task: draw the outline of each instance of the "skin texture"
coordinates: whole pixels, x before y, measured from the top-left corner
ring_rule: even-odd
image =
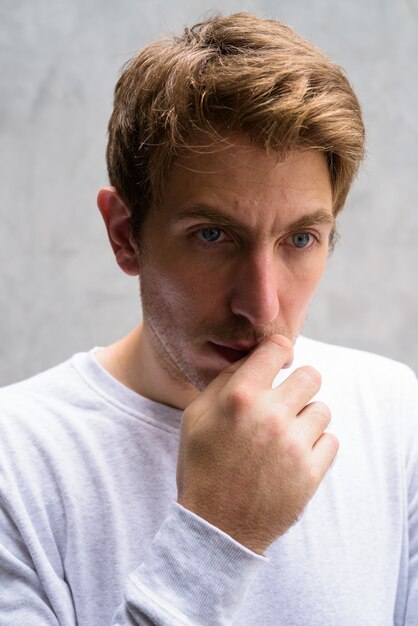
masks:
[[[282,334],[294,342],[303,325],[310,301],[322,275],[329,251],[329,236],[333,227],[331,186],[324,157],[316,151],[292,152],[285,161],[278,162],[242,138],[234,138],[233,143],[208,148],[200,154],[193,152],[177,162],[167,183],[162,205],[150,215],[143,230],[140,248],[129,239],[127,227],[129,214],[115,192],[104,190],[99,194],[99,203],[119,265],[130,274],[140,274],[144,325],[118,348],[113,347],[111,352],[118,364],[117,377],[145,396],[183,408],[225,367],[272,334]],[[222,233],[217,241],[209,243],[202,240],[202,229],[216,226]],[[244,348],[244,353],[221,354],[213,342]],[[301,250],[295,247],[292,238],[297,233],[306,233],[310,244]],[[298,229],[295,223],[304,219],[307,225]],[[110,357],[104,365],[113,366]]]
[[[297,369],[276,389],[271,388],[275,373],[291,358],[292,345],[284,336],[274,335],[262,343],[248,359],[225,369],[186,410],[183,416],[177,472],[179,502],[228,534],[255,552],[262,554],[275,539],[286,532],[299,518],[334,459],[338,449],[338,442],[332,434],[323,432],[330,422],[330,413],[327,406],[319,402],[308,403],[320,387],[320,375],[314,368],[306,367]]]
[[[257,552],[263,552],[268,545],[294,523],[317,488],[339,447],[334,436],[323,432],[330,420],[329,409],[320,403],[309,403],[320,387],[320,375],[310,367],[298,369],[274,391],[270,385],[278,371],[292,361],[292,346],[304,323],[308,307],[323,272],[329,252],[329,241],[334,226],[331,185],[325,159],[318,151],[293,151],[282,162],[249,143],[245,137],[234,137],[222,143],[203,147],[204,141],[196,138],[196,148],[177,161],[166,184],[162,204],[147,217],[139,245],[129,234],[129,213],[113,187],[99,191],[98,202],[118,264],[127,274],[140,275],[144,325],[98,355],[103,366],[121,382],[148,398],[184,409],[178,464],[179,502]]]

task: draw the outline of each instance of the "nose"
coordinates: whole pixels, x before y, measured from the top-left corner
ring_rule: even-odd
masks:
[[[269,324],[277,318],[280,308],[278,290],[279,275],[278,261],[274,252],[264,251],[247,254],[246,259],[240,259],[235,268],[232,280],[232,288],[230,304],[231,311],[236,315],[243,316],[254,325],[260,326]]]

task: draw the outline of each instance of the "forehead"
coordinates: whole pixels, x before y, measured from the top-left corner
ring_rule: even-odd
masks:
[[[166,183],[160,208],[169,220],[187,209],[203,207],[213,208],[250,226],[264,220],[268,222],[300,217],[303,213],[321,210],[332,212],[332,191],[326,159],[323,154],[315,150],[294,150],[281,159],[252,144],[246,137],[234,136],[216,142],[206,141],[201,137],[175,161]]]

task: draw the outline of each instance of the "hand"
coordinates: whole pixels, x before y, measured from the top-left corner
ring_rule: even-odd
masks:
[[[334,435],[324,432],[330,421],[330,412],[327,406],[319,402],[308,403],[321,387],[320,373],[307,365],[296,370],[276,389],[270,388],[278,371],[292,359],[292,344],[282,335],[274,335],[259,345],[250,356],[226,368],[187,408],[183,414],[177,470],[178,502],[222,530],[253,551],[261,553],[279,536],[283,534],[295,523],[314,494],[338,451],[338,441]]]

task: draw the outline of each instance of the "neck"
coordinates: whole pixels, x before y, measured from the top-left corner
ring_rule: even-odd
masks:
[[[158,346],[155,346],[145,323],[136,328],[122,339],[98,352],[97,357],[98,361],[107,371],[111,375],[121,383],[132,390],[148,399],[184,410],[197,395],[199,391],[192,384],[183,379],[174,379],[164,366]]]

